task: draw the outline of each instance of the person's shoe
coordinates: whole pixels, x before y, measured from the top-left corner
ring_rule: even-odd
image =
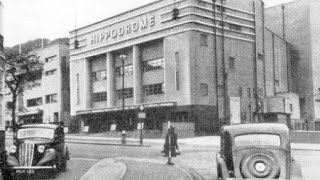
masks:
[[[175,164],[171,162],[167,162],[168,165],[173,165]]]

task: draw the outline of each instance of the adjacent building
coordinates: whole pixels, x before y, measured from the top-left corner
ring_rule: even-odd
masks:
[[[70,70],[71,128],[98,132],[110,130],[111,124],[116,124],[118,130],[135,130],[139,121],[138,117],[139,107],[143,104],[146,117],[143,121],[145,130],[163,131],[167,121],[172,121],[181,134],[192,131],[198,134],[207,133],[218,133],[219,127],[224,124],[242,123],[264,121],[279,121],[290,124],[290,118],[299,119],[301,115],[293,112],[299,111],[299,97],[291,91],[296,87],[292,77],[293,51],[291,45],[287,43],[283,37],[278,35],[266,27],[265,20],[264,3],[259,0],[219,0],[215,1],[207,0],[160,0],[70,32]]]
[[[319,43],[320,35],[320,27],[319,23],[320,15],[319,8],[320,10],[320,2],[317,0],[296,0],[292,2],[283,4],[266,9],[266,25],[281,38],[290,43],[294,51],[293,70],[295,72],[293,75],[296,88],[292,90],[299,95],[299,101],[302,118],[295,123],[296,129],[313,129],[320,130],[320,52],[320,41]]]
[[[69,47],[68,42],[62,40],[52,44],[50,44],[43,48],[31,52],[39,56],[40,60],[44,65],[42,74],[40,74],[37,80],[40,85],[24,91],[23,94],[18,97],[18,101],[16,106],[17,112],[16,111],[19,123],[56,123],[63,122],[67,127],[70,119],[69,77]],[[10,91],[8,91],[6,97],[6,121],[10,122],[11,118],[11,99]]]

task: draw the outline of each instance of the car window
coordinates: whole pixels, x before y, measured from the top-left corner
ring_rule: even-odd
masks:
[[[279,135],[271,134],[247,134],[243,135],[235,136],[234,141],[236,147],[245,146],[258,146],[262,145],[269,146],[280,146],[281,144],[280,137]]]
[[[40,138],[53,139],[54,135],[54,131],[53,129],[39,128],[28,128],[24,129],[20,129],[17,134],[17,138],[19,139],[32,138]]]

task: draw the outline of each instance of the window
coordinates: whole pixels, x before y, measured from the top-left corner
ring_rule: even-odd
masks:
[[[39,98],[31,99],[27,100],[27,107],[39,106],[42,105],[42,98],[41,97]]]
[[[222,28],[223,27],[228,23],[220,21],[219,24]]]
[[[106,70],[101,70],[103,71],[92,72],[92,81],[101,81],[107,79],[106,72]]]
[[[242,98],[243,92],[241,91],[243,91],[241,86],[240,88],[239,86],[239,97]]]
[[[130,65],[125,65],[124,68],[124,75],[127,76],[131,76],[133,73],[133,66],[132,64]],[[122,67],[116,67],[116,72],[117,76],[122,76]]]
[[[290,106],[290,112],[293,112],[293,104],[288,105]]]
[[[223,85],[218,85],[218,96],[224,96],[224,90]]]
[[[176,71],[175,76],[176,74],[175,78],[176,84],[176,89],[178,92],[180,88],[180,84],[179,77],[180,74],[179,67],[180,69],[179,65],[180,67],[179,63],[180,65],[179,58],[179,52],[175,52],[175,61],[176,65],[175,63],[176,67]]]
[[[160,83],[158,84],[144,85],[143,87],[145,97],[146,96],[152,95],[163,94],[164,92],[164,83]]]
[[[258,53],[258,59],[263,61],[264,60],[264,56],[262,54]]]
[[[117,90],[117,93],[118,99],[122,99],[122,92],[125,99],[126,98],[132,98],[133,96],[133,88],[127,88],[123,89]]]
[[[158,59],[157,59],[146,61],[143,62],[143,70],[144,72],[151,71],[157,69],[162,69],[164,66],[164,59],[162,58]]]
[[[12,109],[13,105],[13,103],[11,102],[7,102],[7,109]]]
[[[52,70],[50,70],[45,72],[46,76],[54,75],[56,73],[56,69]]]
[[[45,62],[47,63],[55,60],[56,56],[50,56],[52,57],[45,58]]]
[[[92,96],[92,101],[95,102],[100,102],[108,100],[107,99],[107,92],[99,92],[97,93],[93,93]]]
[[[200,92],[201,96],[207,96],[208,94],[208,84],[204,83],[201,83],[200,86]]]
[[[229,26],[230,30],[241,31],[242,29],[243,28],[239,25],[234,24],[230,23],[229,22]]]
[[[79,82],[80,84],[79,74],[76,74],[76,81],[77,85],[76,83],[77,92],[76,90],[77,96],[77,105],[81,104],[80,103],[80,86]]]
[[[200,45],[206,47],[208,46],[208,36],[205,34],[201,34],[200,39]]]
[[[233,57],[229,57],[229,67],[230,69],[234,69],[235,67],[235,58]]]
[[[275,80],[275,85],[277,86],[281,85],[280,84],[279,80]]]
[[[247,88],[247,92],[248,98],[251,98],[251,89],[249,88]]]
[[[48,104],[49,103],[53,103],[57,102],[57,94],[53,94],[49,95],[46,95],[46,103]]]
[[[218,11],[222,12],[226,12],[226,8],[221,6],[216,6]]]

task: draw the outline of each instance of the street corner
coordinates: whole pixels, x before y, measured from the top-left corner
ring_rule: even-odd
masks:
[[[109,180],[117,180],[122,179],[122,178],[125,174],[126,170],[126,166],[125,164],[120,162],[116,162],[112,159],[104,159],[100,161],[92,166],[81,178],[81,180],[103,180],[107,178]]]

